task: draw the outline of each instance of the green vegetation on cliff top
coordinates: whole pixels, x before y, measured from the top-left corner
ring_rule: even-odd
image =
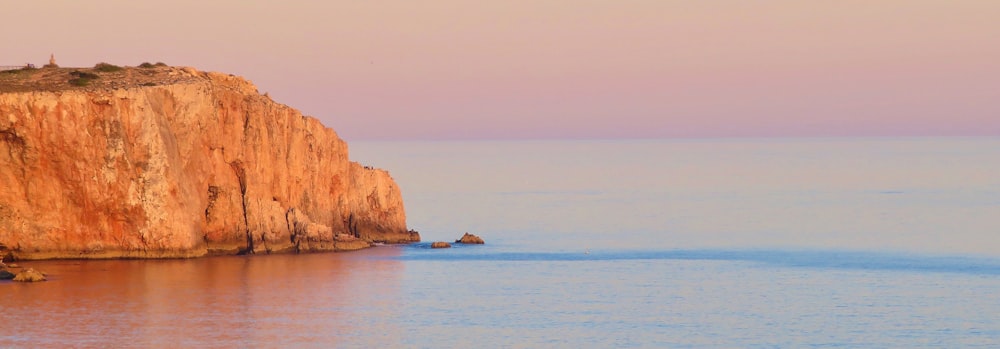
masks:
[[[124,67],[102,62],[91,68],[75,68],[69,67],[41,68],[27,67],[0,71],[0,93],[40,91],[56,91],[78,89],[109,89],[163,85],[190,79],[190,75],[182,73],[181,68],[169,66],[161,62],[153,64],[145,62],[136,67]]]

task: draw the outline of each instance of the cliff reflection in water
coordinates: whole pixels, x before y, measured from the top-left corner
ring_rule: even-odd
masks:
[[[390,257],[399,255],[400,247],[380,247],[352,253],[242,257],[224,257],[184,260],[47,261],[24,263],[48,273],[50,281],[38,284],[0,283],[0,293],[4,294],[4,329],[0,335],[0,347],[25,346],[53,347],[82,346],[118,347],[188,347],[206,343],[227,347],[245,347],[254,343],[317,344],[350,343],[372,345],[400,342],[391,335],[399,332],[393,320],[398,318],[402,262]],[[382,333],[381,337],[360,336],[361,333]]]

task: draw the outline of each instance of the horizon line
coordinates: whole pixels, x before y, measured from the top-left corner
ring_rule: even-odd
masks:
[[[967,139],[971,140],[978,139],[987,140],[991,139],[1000,140],[1000,135],[905,135],[885,136],[881,135],[873,136],[869,135],[825,136],[696,136],[674,137],[540,137],[508,138],[494,137],[472,138],[352,138],[340,136],[344,140],[350,142],[481,142],[522,142],[545,141],[702,141],[725,140],[907,140],[930,139]]]

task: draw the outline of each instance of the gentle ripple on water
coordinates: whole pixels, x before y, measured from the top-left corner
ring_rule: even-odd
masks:
[[[50,273],[52,280],[41,284],[0,283],[5,305],[0,347],[139,347],[218,346],[392,347],[833,347],[990,347],[1000,338],[1000,325],[994,317],[1000,310],[994,294],[1000,289],[1000,261],[986,258],[880,254],[875,252],[723,250],[617,251],[515,253],[502,246],[462,246],[438,251],[416,245],[405,247],[386,246],[356,253],[295,256],[232,257],[163,261],[54,261],[29,263]]]
[[[414,335],[449,338],[448,333],[475,333],[499,347],[537,346],[582,347],[893,347],[988,346],[997,342],[1000,326],[991,315],[1000,308],[990,297],[1000,286],[1000,261],[991,259],[828,251],[671,251],[628,253],[596,251],[589,253],[507,253],[466,246],[456,251],[430,252],[418,246],[396,258],[407,261],[408,273],[404,278],[405,288],[437,293],[433,299],[403,305],[406,314],[419,314],[424,323]],[[448,348],[475,344],[471,335],[443,341]],[[406,346],[428,345],[426,341],[407,337]],[[488,329],[516,329],[516,335],[501,335]],[[950,266],[928,268],[943,263]]]

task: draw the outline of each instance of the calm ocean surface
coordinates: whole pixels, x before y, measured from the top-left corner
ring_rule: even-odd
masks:
[[[0,283],[0,347],[203,347],[602,348],[625,347],[674,348],[929,348],[1000,347],[1000,139],[823,139],[469,142],[351,142],[352,160],[388,169],[403,189],[409,223],[427,242],[408,246],[384,246],[353,253],[210,258],[190,260],[46,261],[21,263],[50,273],[50,281],[38,284]],[[488,244],[431,250],[428,242],[454,240],[467,231],[482,236]]]

